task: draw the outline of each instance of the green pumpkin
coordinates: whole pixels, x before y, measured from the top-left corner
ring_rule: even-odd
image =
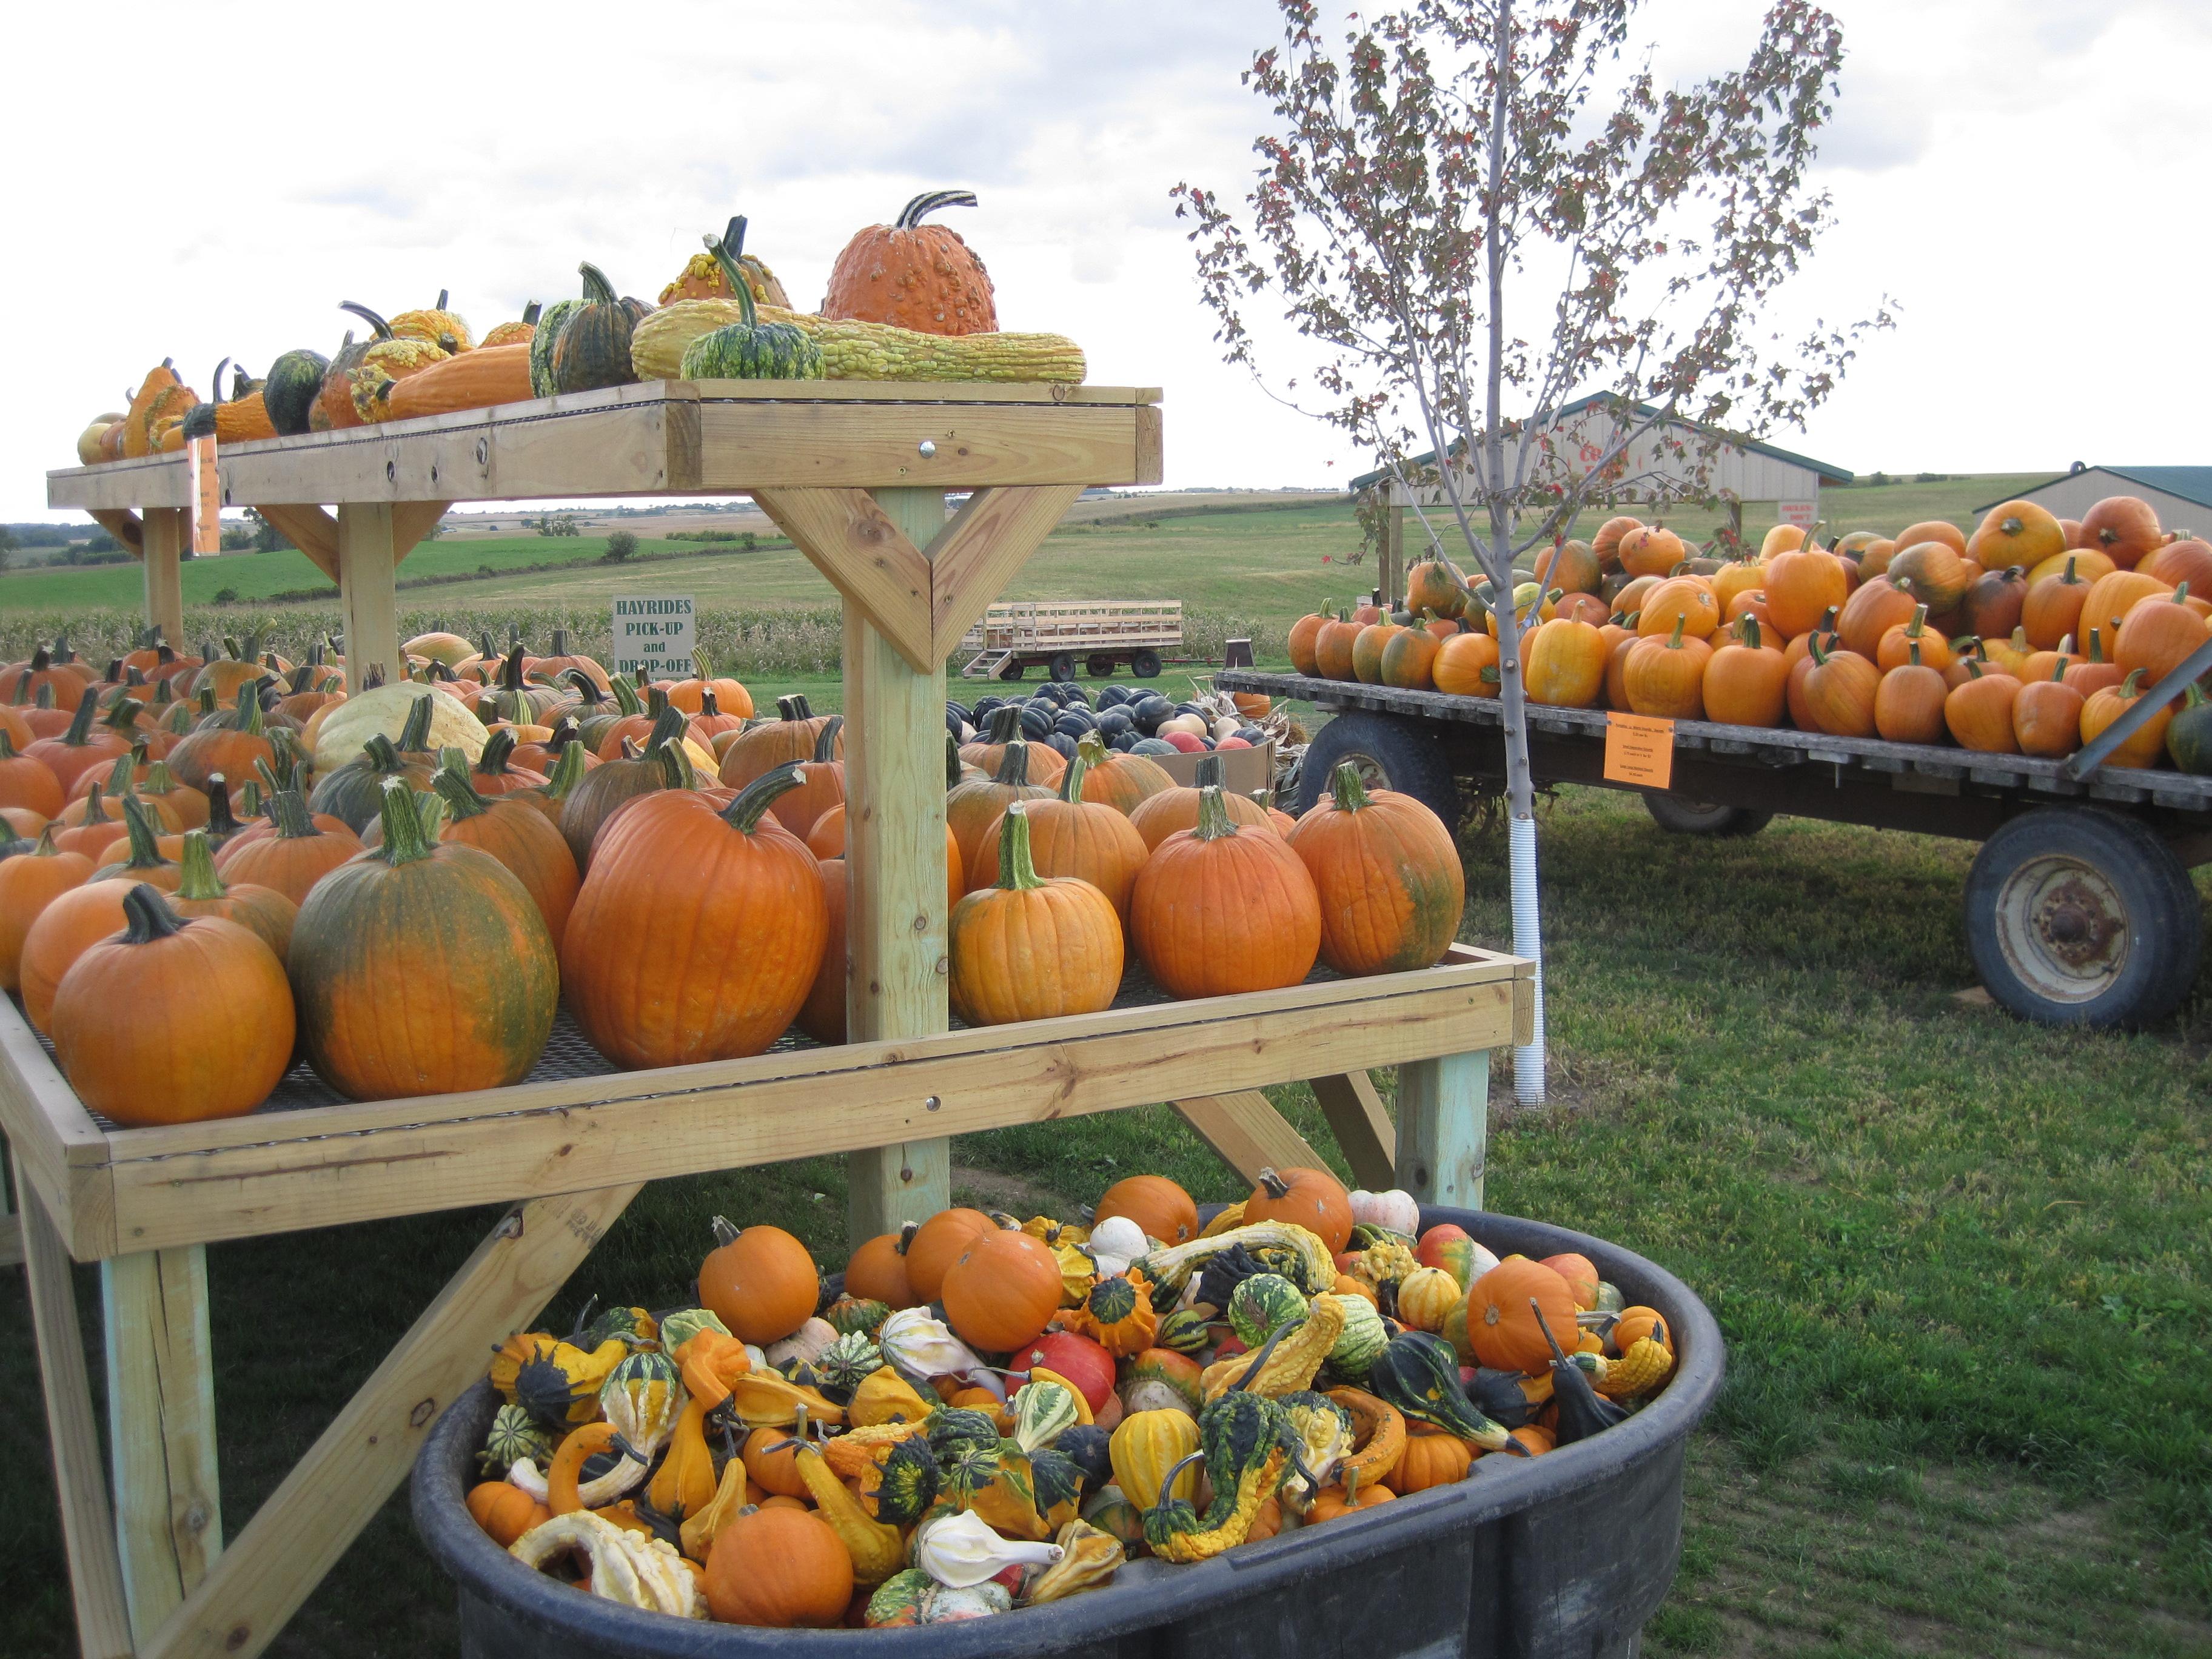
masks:
[[[581,298],[556,301],[544,311],[530,343],[528,361],[532,393],[538,397],[550,397],[558,390],[554,376],[553,355],[561,335],[569,320],[587,303]]]
[[[504,1471],[520,1460],[529,1459],[542,1468],[556,1449],[555,1439],[522,1406],[503,1403],[495,1413],[477,1462],[487,1471]]]
[[[1109,1481],[1098,1488],[1083,1505],[1081,1518],[1089,1524],[1119,1540],[1127,1549],[1134,1550],[1144,1540],[1143,1517],[1119,1486]]]
[[[1407,1415],[1492,1451],[1504,1450],[1510,1439],[1504,1429],[1474,1408],[1460,1383],[1458,1358],[1449,1343],[1428,1333],[1405,1331],[1392,1339],[1370,1365],[1367,1384],[1374,1394]]]
[[[878,1345],[864,1331],[855,1330],[841,1334],[817,1359],[813,1368],[824,1390],[838,1400],[848,1400],[862,1381],[883,1364]]]
[[[1390,1337],[1378,1309],[1364,1297],[1348,1294],[1339,1297],[1346,1315],[1345,1324],[1328,1356],[1328,1364],[1336,1372],[1355,1381],[1366,1377],[1372,1362],[1382,1353]]]
[[[2197,684],[2187,687],[2185,708],[2173,717],[2167,729],[2166,744],[2177,767],[2184,773],[2199,776],[2212,775],[2212,704]]]
[[[990,1415],[973,1408],[942,1407],[932,1413],[927,1421],[927,1434],[931,1449],[942,1458],[952,1449],[963,1443],[977,1443],[995,1450],[1000,1437],[997,1425]]]
[[[724,1336],[732,1335],[718,1316],[705,1309],[695,1308],[674,1311],[665,1316],[659,1322],[659,1340],[665,1351],[673,1353],[702,1330],[711,1330]]]
[[[422,754],[427,750],[434,699],[427,696],[414,700],[398,739],[373,732],[359,755],[327,773],[315,783],[307,804],[312,812],[337,817],[359,835],[381,814],[384,779],[404,775],[407,753]]]
[[[297,435],[309,431],[312,409],[330,367],[329,360],[318,352],[302,349],[284,352],[272,364],[262,388],[265,410],[272,426],[280,436]]]
[[[1307,1299],[1289,1279],[1275,1273],[1261,1273],[1241,1280],[1231,1293],[1226,1311],[1232,1330],[1251,1348],[1260,1347],[1275,1330],[1309,1312]]]
[[[605,275],[587,261],[578,267],[585,285],[583,301],[562,327],[551,353],[552,378],[556,392],[574,392],[632,383],[636,379],[631,361],[630,343],[635,325],[651,309],[634,298],[617,297]]]
[[[769,380],[820,380],[824,374],[821,348],[796,325],[759,321],[749,283],[738,270],[722,240],[712,236],[705,239],[740,306],[742,319],[701,336],[687,347],[681,361],[681,373],[686,380],[726,379]]]
[[[887,1524],[904,1527],[918,1521],[935,1500],[941,1483],[938,1465],[921,1437],[911,1436],[895,1443],[872,1473],[863,1472],[859,1500],[872,1518]]]

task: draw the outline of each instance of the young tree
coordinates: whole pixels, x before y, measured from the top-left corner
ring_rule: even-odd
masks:
[[[1516,952],[1536,961],[1536,1042],[1516,1053],[1516,1093],[1542,1099],[1542,1000],[1533,790],[1528,757],[1514,559],[1566,532],[1585,505],[1663,492],[1698,495],[1718,441],[1699,427],[1754,435],[1802,418],[1832,390],[1867,323],[1824,325],[1789,343],[1761,320],[1768,300],[1808,258],[1830,220],[1830,200],[1804,177],[1833,102],[1843,44],[1837,21],[1805,0],[1776,0],[1743,68],[1687,85],[1664,82],[1630,39],[1638,0],[1410,0],[1387,13],[1353,14],[1334,53],[1313,0],[1280,0],[1284,41],[1257,53],[1243,80],[1271,106],[1276,125],[1254,143],[1262,163],[1241,211],[1209,189],[1178,184],[1176,214],[1192,218],[1200,282],[1226,358],[1267,383],[1243,310],[1254,296],[1271,295],[1310,346],[1274,394],[1374,447],[1402,484],[1413,482],[1413,450],[1430,452],[1439,516],[1496,597]],[[1559,416],[1571,400],[1599,399],[1570,423]]]

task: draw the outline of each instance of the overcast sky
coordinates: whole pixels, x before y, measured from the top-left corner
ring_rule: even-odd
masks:
[[[76,432],[167,355],[199,389],[225,354],[259,372],[285,348],[335,349],[349,298],[388,313],[431,302],[441,286],[477,329],[572,292],[580,258],[647,300],[734,210],[799,304],[814,306],[843,240],[927,186],[973,187],[981,207],[945,215],[989,264],[1004,327],[1066,331],[1085,345],[1094,382],[1164,386],[1169,484],[1334,486],[1367,463],[1334,433],[1281,409],[1218,361],[1167,193],[1178,179],[1240,191],[1265,112],[1237,76],[1277,25],[1263,1],[810,0],[801,6],[476,6],[120,3],[21,9],[9,26],[15,82],[0,112],[8,245],[4,335],[15,394],[0,404],[0,518],[45,517],[42,471],[70,463]],[[1887,291],[1901,309],[1808,429],[1775,439],[1854,471],[2062,470],[2068,463],[2212,464],[2203,296],[2212,240],[2204,204],[2212,134],[2212,5],[2187,0],[1836,0],[1850,55],[1820,171],[1841,221],[1793,295],[1792,311],[1862,316]],[[1758,26],[1756,0],[1652,0],[1644,15],[1667,68],[1686,75],[1740,62]]]

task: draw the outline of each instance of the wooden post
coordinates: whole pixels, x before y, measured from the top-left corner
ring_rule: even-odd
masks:
[[[1482,1050],[1399,1065],[1395,1173],[1398,1185],[1425,1202],[1480,1211],[1484,1206],[1489,1054]]]
[[[349,687],[357,690],[366,687],[369,665],[380,664],[386,684],[399,678],[400,662],[396,615],[396,556],[392,507],[381,504],[341,504],[337,513],[341,590]]]
[[[195,1245],[117,1257],[100,1263],[118,1544],[131,1627],[142,1644],[184,1601],[222,1552],[222,1537],[204,1247]]]
[[[1367,1072],[1360,1072],[1311,1079],[1310,1085],[1358,1185],[1380,1191],[1397,1186],[1395,1158],[1396,1130]]]
[[[69,1255],[51,1218],[18,1162],[14,1179],[22,1227],[30,1302],[80,1650],[85,1659],[126,1659],[134,1650],[98,1443]]]
[[[847,696],[848,1033],[853,1042],[944,1032],[949,1026],[944,763],[945,676],[941,657],[929,673],[920,672],[848,602],[845,608],[843,665]],[[854,1244],[908,1220],[920,1220],[950,1205],[950,1141],[936,1138],[848,1154],[848,1225]],[[945,526],[943,494],[927,489],[886,489],[871,494],[915,548],[927,549]]]
[[[162,630],[165,641],[184,650],[180,564],[182,551],[188,532],[187,514],[184,509],[165,508],[145,511],[143,528],[146,623]]]

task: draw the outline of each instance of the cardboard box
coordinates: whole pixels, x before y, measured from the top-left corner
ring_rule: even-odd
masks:
[[[1230,749],[1213,751],[1223,764],[1224,787],[1230,791],[1247,795],[1273,787],[1275,744],[1272,738],[1260,745],[1243,749]],[[1195,786],[1198,763],[1206,757],[1200,753],[1181,753],[1148,756],[1170,774],[1178,784],[1187,787]]]

